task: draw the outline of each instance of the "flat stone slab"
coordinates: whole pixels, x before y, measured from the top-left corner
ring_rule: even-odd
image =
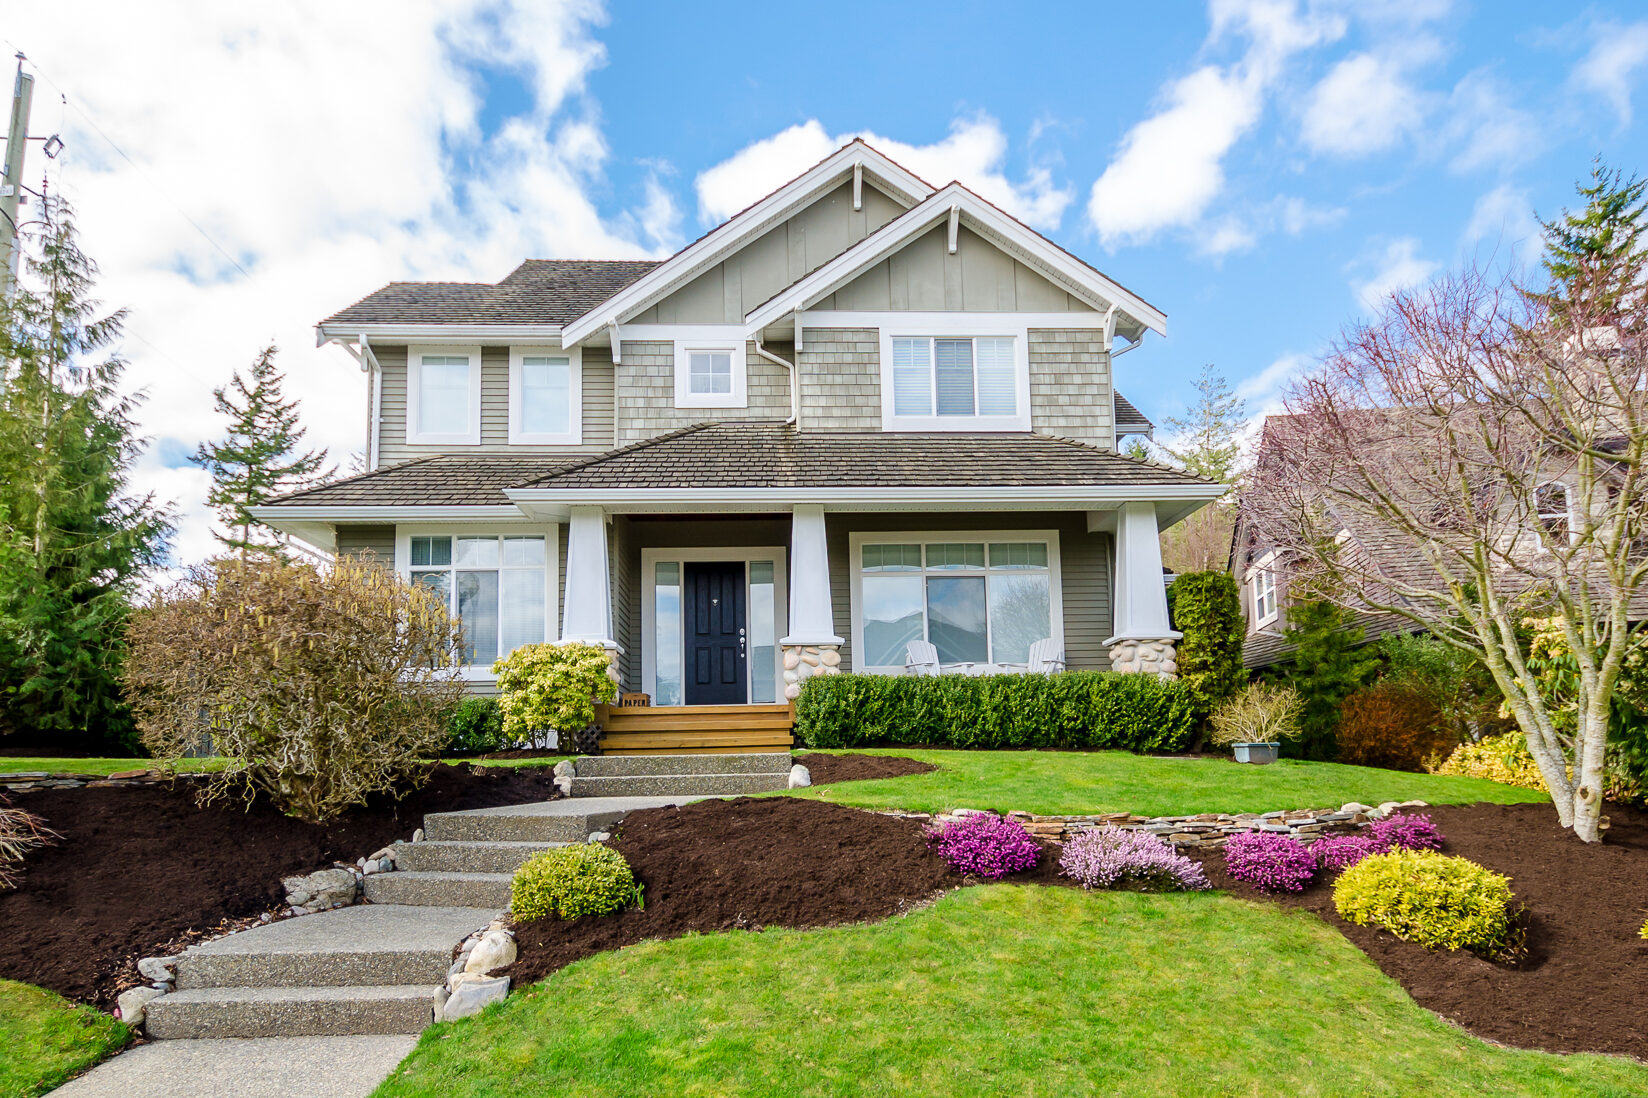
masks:
[[[579,797],[492,808],[428,814],[424,819],[427,839],[441,841],[509,841],[513,840],[583,842],[590,832],[607,829],[630,811],[682,804],[702,797],[665,796]]]
[[[159,1041],[132,1048],[51,1093],[62,1098],[288,1098],[292,1095],[323,1094],[330,1098],[366,1098],[412,1050],[418,1038],[411,1035],[374,1035],[277,1038]]]
[[[558,800],[436,814],[441,816],[462,817],[559,817],[592,815],[604,813],[625,813],[636,810],[672,806],[703,798],[694,796],[617,796],[611,797],[562,798]]]

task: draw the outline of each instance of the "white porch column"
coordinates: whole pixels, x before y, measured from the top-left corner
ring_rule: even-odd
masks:
[[[793,702],[799,695],[803,681],[814,675],[835,673],[839,670],[841,637],[834,632],[825,520],[823,505],[805,504],[793,507],[789,589],[789,634],[780,640],[784,659],[785,698]]]
[[[617,646],[612,636],[611,586],[605,512],[599,506],[573,506],[570,515],[561,640],[597,644],[615,651]]]
[[[1116,512],[1116,574],[1114,578],[1114,636],[1107,640],[1113,671],[1146,672],[1169,677],[1176,676],[1175,642],[1182,635],[1170,629],[1161,559],[1158,524],[1154,504],[1143,500],[1125,503]]]

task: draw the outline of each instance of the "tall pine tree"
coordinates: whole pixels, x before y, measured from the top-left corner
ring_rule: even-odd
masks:
[[[1542,222],[1545,250],[1543,265],[1551,279],[1552,291],[1534,295],[1561,317],[1577,295],[1584,299],[1584,310],[1593,322],[1623,309],[1640,308],[1648,262],[1648,181],[1607,168],[1599,159],[1593,163],[1590,185],[1576,184],[1576,191],[1586,204],[1577,213],[1564,209],[1559,217]]]
[[[132,422],[138,399],[121,393],[122,360],[110,350],[121,334],[124,311],[99,316],[99,304],[89,297],[97,267],[78,247],[71,208],[55,197],[44,204],[43,220],[30,241],[28,271],[11,298],[0,302],[0,361],[6,369],[0,389],[0,731],[22,734],[44,747],[114,746],[129,741],[131,724],[119,687],[125,623],[136,586],[146,569],[160,562],[170,528],[170,516],[149,497],[135,497],[129,490],[129,472],[141,449]]]
[[[212,483],[207,502],[216,509],[228,534],[213,533],[226,548],[244,558],[253,553],[283,554],[280,542],[250,514],[252,508],[283,492],[298,489],[325,477],[326,451],[298,450],[307,430],[300,425],[297,400],[285,400],[282,391],[284,377],[274,365],[277,350],[272,344],[261,352],[251,366],[250,381],[237,370],[228,386],[214,390],[215,409],[231,419],[228,434],[220,441],[202,444],[190,459],[211,473]]]
[[[1232,392],[1225,378],[1210,364],[1204,367],[1194,387],[1198,397],[1183,417],[1170,417],[1165,424],[1174,445],[1159,444],[1168,457],[1189,472],[1229,485],[1238,479],[1242,432],[1246,417],[1245,402]],[[1224,569],[1228,564],[1235,510],[1226,499],[1209,504],[1163,533],[1163,564],[1181,573]]]

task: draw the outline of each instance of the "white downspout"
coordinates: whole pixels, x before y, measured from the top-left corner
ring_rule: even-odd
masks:
[[[797,369],[794,363],[772,353],[765,349],[758,335],[753,342],[758,355],[787,369],[789,373],[790,384],[791,414],[785,424],[799,427],[799,399]]]

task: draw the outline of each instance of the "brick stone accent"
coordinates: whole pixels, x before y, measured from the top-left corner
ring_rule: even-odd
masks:
[[[1176,647],[1171,639],[1124,639],[1111,646],[1109,656],[1112,671],[1124,673],[1150,673],[1165,679],[1177,679]]]
[[[839,673],[841,659],[838,645],[783,645],[784,672],[784,698],[792,703],[799,697],[802,686],[807,679],[819,675],[830,675]]]

